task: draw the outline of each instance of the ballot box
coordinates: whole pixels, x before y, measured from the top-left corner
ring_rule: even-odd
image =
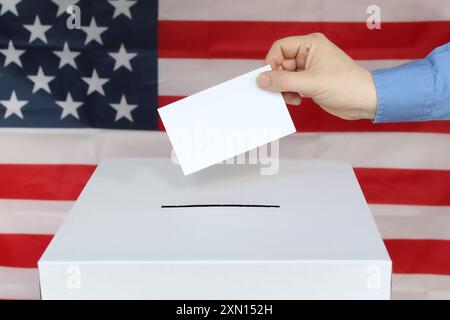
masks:
[[[280,160],[278,171],[263,176],[258,165],[219,164],[186,177],[180,168],[169,159],[107,159],[101,162],[60,229],[38,262],[42,299],[390,299],[391,262],[350,164],[315,160]]]

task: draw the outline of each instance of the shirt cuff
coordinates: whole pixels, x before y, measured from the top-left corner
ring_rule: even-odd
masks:
[[[374,70],[372,73],[376,88],[377,94],[377,111],[374,123],[389,122],[397,122],[426,121],[430,119],[435,104],[434,89],[434,75],[430,64],[426,59],[412,62],[393,68]]]

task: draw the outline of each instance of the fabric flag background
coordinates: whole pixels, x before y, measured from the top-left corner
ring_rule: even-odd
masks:
[[[188,0],[139,0],[135,1],[79,0],[0,0],[0,299],[39,299],[39,285],[36,263],[102,157],[111,156],[164,156],[170,154],[170,146],[157,117],[156,108],[261,66],[262,60],[273,41],[286,36],[322,32],[362,64],[370,68],[388,67],[423,57],[436,47],[450,41],[450,2],[446,0],[377,0],[375,4],[381,8],[381,30],[371,30],[366,27],[368,0]],[[347,160],[352,162],[359,181],[394,264],[393,298],[450,298],[450,121],[373,125],[368,121],[344,121],[328,115],[310,101],[305,101],[301,107],[288,107],[298,130],[298,150],[280,150],[288,156]],[[66,7],[75,3],[81,8],[82,29],[68,30]]]

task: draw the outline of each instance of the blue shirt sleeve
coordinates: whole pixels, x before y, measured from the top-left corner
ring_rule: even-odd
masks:
[[[374,70],[372,73],[375,83],[378,99],[376,116],[374,120],[375,123],[388,122],[403,122],[437,120],[450,120],[450,43],[449,43],[432,51],[425,59],[411,62],[397,67],[385,69]]]

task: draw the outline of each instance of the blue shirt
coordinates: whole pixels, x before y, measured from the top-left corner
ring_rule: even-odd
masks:
[[[376,87],[378,100],[377,111],[374,123],[387,122],[402,122],[417,121],[440,120],[450,120],[450,42],[432,51],[425,59],[412,62],[393,68],[383,69],[379,69],[372,72]]]

